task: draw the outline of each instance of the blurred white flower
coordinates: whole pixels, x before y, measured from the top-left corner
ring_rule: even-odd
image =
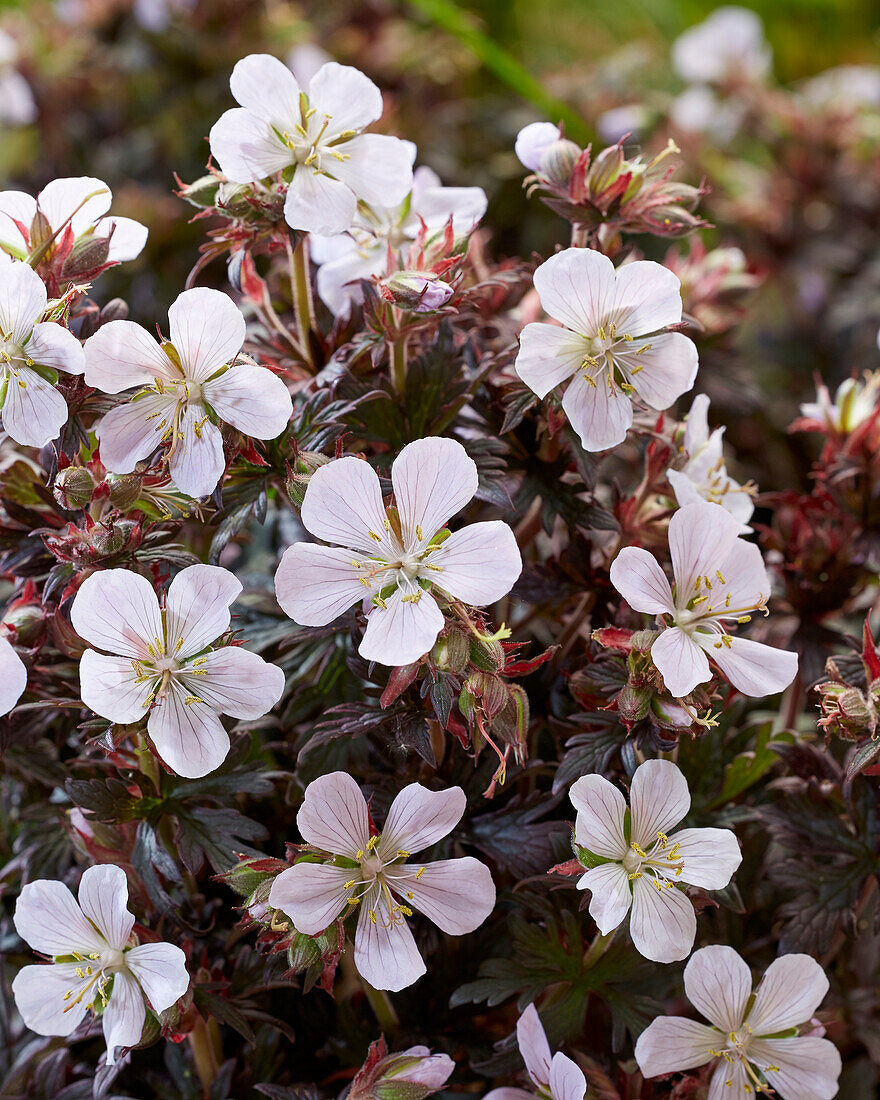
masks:
[[[12,710],[25,689],[27,681],[27,671],[24,664],[7,638],[0,634],[0,718]]]
[[[772,52],[765,39],[762,21],[756,13],[747,8],[736,6],[722,6],[717,8],[703,21],[687,30],[674,41],[672,48],[672,64],[680,77],[688,82],[719,83],[736,78],[759,80],[769,73],[772,63]]]
[[[14,38],[0,28],[0,122],[10,126],[23,126],[34,122],[38,116],[37,106],[31,89],[25,77],[17,70],[18,46]]]
[[[818,386],[816,402],[804,403],[800,406],[801,417],[838,435],[848,435],[876,413],[880,388],[880,371],[865,372],[863,380],[850,377],[839,385],[832,402],[828,388],[824,385]]]
[[[865,65],[843,65],[829,69],[806,81],[802,86],[802,91],[807,100],[815,106],[835,110],[856,110],[880,107],[880,67]]]

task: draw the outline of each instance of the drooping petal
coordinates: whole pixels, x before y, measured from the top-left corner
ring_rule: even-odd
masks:
[[[152,585],[142,576],[125,569],[111,569],[96,572],[87,577],[78,590],[71,609],[71,622],[78,635],[91,645],[109,652],[126,657],[143,659],[149,656],[147,646],[164,636],[158,601]]]
[[[181,360],[187,378],[200,383],[236,357],[244,342],[246,327],[244,317],[229,296],[217,290],[201,287],[182,292],[168,310],[170,338]]]
[[[132,472],[138,462],[146,458],[159,447],[165,428],[174,415],[176,404],[176,397],[166,394],[150,394],[142,398],[121,404],[106,414],[96,426],[96,433],[100,442],[100,457],[106,469],[119,474]]]
[[[29,230],[36,212],[36,200],[30,195],[24,192],[8,190],[0,192],[0,249],[9,249],[23,260],[28,250],[27,244],[15,222],[21,223]]]
[[[52,1036],[67,1036],[77,1028],[86,1014],[86,998],[75,1004],[70,1004],[71,998],[64,999],[66,994],[80,983],[75,974],[78,963],[24,966],[15,976],[11,984],[16,1006],[26,1026],[37,1034]]]
[[[121,867],[110,864],[91,866],[83,873],[78,890],[78,902],[85,916],[95,925],[111,947],[120,950],[126,945],[135,920],[134,916],[128,909],[128,883],[126,873]]]
[[[382,833],[379,850],[384,859],[393,859],[400,849],[412,855],[430,846],[449,834],[459,822],[466,808],[466,797],[461,787],[453,787],[438,791],[432,791],[418,783],[411,783],[402,789],[396,796],[390,808]]]
[[[103,325],[85,344],[85,379],[88,385],[107,393],[117,393],[130,387],[151,384],[156,377],[164,380],[179,377],[179,373],[159,344],[142,326],[127,320],[115,320]]]
[[[647,405],[656,410],[667,410],[680,396],[692,388],[698,369],[698,354],[696,346],[690,339],[681,333],[666,333],[651,338],[649,345],[641,344],[627,345],[627,350],[619,353],[615,351],[615,359],[627,373],[638,394]],[[647,348],[639,354],[639,347]]]
[[[724,675],[737,690],[750,697],[761,697],[775,694],[785,689],[792,681],[797,673],[798,657],[796,653],[780,649],[747,639],[728,635],[726,644],[720,642],[719,636],[696,632],[694,638],[719,667]]]
[[[551,257],[537,268],[534,275],[534,284],[545,312],[575,332],[585,336],[595,336],[599,327],[608,320],[609,306],[615,296],[615,270],[612,261],[595,250],[582,248],[568,248]]]
[[[773,1034],[804,1023],[811,1018],[828,992],[829,982],[822,968],[811,956],[796,953],[778,957],[767,969],[759,986],[747,1021],[756,1036]]]
[[[371,556],[385,550],[390,557],[392,551],[387,539],[385,524],[387,520],[382,503],[379,479],[368,463],[351,455],[320,466],[310,478],[301,510],[302,523],[310,533],[323,541],[357,549]]]
[[[587,1090],[587,1083],[584,1073],[574,1061],[561,1052],[557,1052],[553,1057],[551,1065],[549,1086],[553,1100],[584,1100]]]
[[[251,54],[237,61],[230,77],[230,89],[235,100],[255,116],[275,125],[283,131],[288,130],[300,119],[300,99],[301,89],[292,71],[277,58],[268,54]]]
[[[662,676],[667,690],[677,699],[689,694],[698,684],[708,681],[711,677],[711,671],[705,654],[697,643],[681,629],[674,627],[664,630],[651,646],[652,660]]]
[[[830,1100],[838,1094],[838,1080],[842,1070],[841,1056],[832,1042],[824,1038],[806,1036],[787,1039],[769,1040],[765,1039],[753,1040],[749,1046],[749,1058],[761,1067],[769,1083],[783,1100]],[[779,1068],[767,1069],[768,1065]]]
[[[38,195],[39,207],[54,232],[68,224],[76,237],[92,226],[109,210],[112,200],[111,191],[104,181],[91,177],[74,177],[52,180]]]
[[[187,684],[208,705],[220,713],[239,719],[256,719],[268,713],[281,697],[285,684],[284,672],[277,666],[267,662],[257,654],[238,646],[226,646],[206,654],[200,662],[198,671],[203,675],[190,678],[183,676]]]
[[[68,408],[64,398],[53,385],[34,371],[26,367],[18,367],[9,379],[5,400],[2,407],[2,428],[17,442],[25,446],[42,447],[52,440],[57,438],[68,417]]]
[[[590,348],[583,336],[555,325],[537,322],[526,324],[520,335],[520,348],[515,361],[515,370],[524,383],[542,399],[553,389],[572,376],[583,364]]]
[[[337,180],[349,187],[357,198],[370,204],[394,206],[402,202],[412,187],[412,167],[415,151],[413,144],[392,136],[373,134],[362,134],[339,146],[339,150],[347,159],[336,162],[325,162],[325,166]]]
[[[473,857],[466,857],[437,861],[424,865],[406,865],[406,870],[413,872],[410,877],[400,883],[400,893],[404,902],[419,910],[444,932],[451,935],[462,935],[473,931],[483,923],[491,913],[495,904],[496,890],[488,867]]]
[[[647,1079],[678,1071],[683,1071],[703,1065],[712,1060],[711,1050],[717,1050],[720,1037],[718,1031],[690,1019],[674,1017],[658,1017],[640,1034],[635,1049],[635,1057],[642,1073]]]
[[[317,848],[354,859],[366,849],[370,834],[367,804],[359,787],[351,776],[343,772],[334,772],[319,777],[307,786],[303,803],[297,814],[297,826],[304,840]]]
[[[8,713],[15,706],[25,689],[27,682],[27,669],[11,644],[5,637],[0,636],[0,717]]]
[[[398,991],[414,983],[426,972],[425,964],[416,946],[411,930],[405,922],[393,923],[386,899],[375,891],[367,895],[361,903],[355,941],[354,962],[358,971],[364,979],[377,989]]]
[[[479,187],[444,187],[439,185],[439,180],[432,183],[425,177],[420,177],[429,185],[422,187],[418,186],[420,175],[425,170],[421,168],[414,172],[412,207],[414,214],[423,220],[430,231],[443,230],[451,215],[455,235],[470,233],[486,212],[488,201],[485,191]]]
[[[433,536],[474,497],[478,486],[478,473],[476,464],[459,442],[450,438],[431,437],[413,441],[402,449],[392,465],[391,475],[396,505],[399,511],[404,545],[407,549],[423,549]]]
[[[631,908],[633,897],[628,873],[620,863],[612,862],[588,870],[578,881],[578,889],[589,889],[592,893],[589,911],[601,933],[607,935],[622,923]]]
[[[42,280],[28,263],[15,262],[0,269],[0,333],[11,338],[13,343],[20,345],[24,343],[35,323],[39,321],[47,307],[47,290]]]
[[[172,681],[161,698],[157,698],[150,712],[147,730],[160,757],[175,773],[186,778],[199,778],[215,770],[227,756],[230,744],[229,737],[218,716],[212,708],[198,701],[186,702],[190,697]]]
[[[279,138],[271,124],[242,108],[232,108],[223,113],[210,130],[209,139],[211,154],[228,180],[238,183],[248,183],[271,177],[290,165],[293,159],[291,151]]]
[[[433,576],[434,583],[445,592],[471,606],[483,606],[494,602],[510,591],[522,571],[522,560],[514,533],[508,525],[501,521],[489,521],[470,525],[452,534],[429,559],[431,565],[439,567],[442,571]]]
[[[315,935],[327,928],[346,907],[348,897],[353,891],[344,889],[344,884],[353,878],[352,869],[308,862],[301,862],[280,873],[273,881],[268,898],[268,904],[288,915],[298,931],[306,935]]]
[[[153,681],[144,679],[128,657],[102,654],[88,648],[83,654],[80,663],[80,695],[84,704],[96,713],[113,722],[130,723],[138,721],[146,714]]]
[[[579,372],[568,385],[562,398],[562,406],[572,426],[578,434],[585,450],[592,452],[605,450],[622,443],[632,423],[633,417],[632,403],[629,397],[617,388],[612,391],[603,373],[592,386],[584,372]]]
[[[691,456],[695,455],[697,451],[703,448],[709,439],[708,412],[710,401],[708,395],[700,393],[694,396],[686,421],[683,442],[683,446],[686,453]]]
[[[304,626],[323,626],[332,622],[370,592],[372,586],[361,584],[365,571],[353,565],[352,551],[342,548],[297,542],[286,550],[275,574],[276,597],[281,608],[294,622]]]
[[[119,970],[115,975],[109,1002],[102,1016],[102,1022],[107,1048],[107,1064],[112,1065],[115,1061],[117,1049],[131,1047],[140,1041],[146,1016],[146,1010],[142,991],[134,977],[125,970]]]
[[[216,380],[206,383],[203,390],[205,400],[215,411],[221,420],[232,425],[245,434],[262,440],[275,439],[286,427],[292,411],[292,401],[286,386],[280,378],[264,367],[248,363],[238,363]]]
[[[36,880],[24,885],[16,904],[13,920],[17,932],[34,950],[53,957],[80,953],[100,952],[107,948],[106,941],[88,921],[70,891],[63,883],[53,880]]]
[[[150,233],[146,226],[131,218],[114,216],[101,219],[97,231],[108,240],[107,263],[119,263],[135,259],[142,251]]]
[[[183,569],[172,581],[167,593],[165,634],[168,652],[182,660],[199,652],[225,632],[230,626],[230,606],[242,591],[242,584],[230,571],[216,566],[197,564]]]
[[[635,771],[631,785],[630,802],[632,821],[632,840],[642,847],[650,847],[656,840],[659,833],[666,834],[685,817],[690,808],[691,801],[687,781],[678,766],[671,761],[659,759],[645,761]]]
[[[125,962],[149,1000],[152,1007],[157,1013],[165,1011],[187,992],[189,984],[189,975],[186,968],[186,955],[178,946],[166,943],[145,943],[135,947],[125,953]]]
[[[707,575],[715,583],[715,571],[727,558],[739,533],[739,525],[726,510],[715,504],[700,502],[679,509],[670,520],[668,538],[676,585],[678,602],[682,606],[699,593],[696,582]]]
[[[626,802],[621,792],[603,776],[596,774],[589,774],[578,779],[571,788],[570,799],[577,812],[575,838],[577,843],[597,855],[613,859],[622,859],[630,848],[625,838],[624,823]]]
[[[357,206],[356,196],[349,186],[324,174],[319,173],[301,164],[296,170],[285,199],[284,214],[286,222],[291,228],[327,236],[347,231],[353,223]]]
[[[532,1081],[545,1087],[549,1084],[552,1056],[546,1034],[535,1005],[529,1004],[518,1019],[516,1027],[517,1040],[520,1052]]]
[[[615,323],[619,333],[640,337],[681,321],[682,309],[680,282],[677,276],[669,269],[654,261],[640,260],[617,267],[614,288],[608,303],[609,319]]]
[[[403,602],[408,594],[399,587],[387,600],[385,607],[373,606],[369,613],[366,631],[359,647],[359,653],[365,659],[389,666],[398,666],[416,661],[431,649],[445,623],[444,616],[433,597],[429,593],[419,589],[413,593],[414,599]]]
[[[674,887],[665,888],[654,884],[656,880],[648,873],[643,873],[641,877],[634,880],[630,930],[634,946],[645,957],[653,961],[667,963],[684,959],[692,950],[696,934],[696,917],[692,903],[681,891]]]
[[[331,61],[324,64],[311,79],[308,89],[309,106],[315,109],[319,115],[329,117],[328,133],[333,135],[352,130],[360,130],[381,117],[383,105],[380,89],[363,73],[354,67]]]
[[[674,608],[671,588],[667,578],[654,556],[644,549],[637,547],[625,547],[619,553],[611,565],[610,576],[611,582],[633,610],[649,614],[674,613]]]
[[[25,349],[30,358],[37,364],[74,375],[83,374],[85,367],[85,358],[83,348],[79,341],[71,332],[55,322],[42,322],[35,325],[30,339]]]
[[[221,431],[208,420],[204,408],[197,404],[189,403],[184,410],[180,424],[180,435],[169,459],[169,474],[179,490],[194,499],[206,496],[213,492],[225,470],[225,461]]]
[[[718,890],[726,887],[743,858],[735,835],[730,829],[697,828],[679,830],[671,839],[679,848],[679,856],[685,862],[681,877],[682,882],[710,890]]]
[[[749,968],[740,955],[731,947],[724,945],[711,945],[695,952],[684,970],[684,986],[687,997],[702,1015],[724,1033],[739,1030],[744,1019],[747,1004],[752,991],[752,976]]]

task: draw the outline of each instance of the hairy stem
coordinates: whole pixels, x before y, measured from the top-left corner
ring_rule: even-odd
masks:
[[[383,1033],[392,1034],[399,1029],[399,1019],[388,995],[385,991],[375,989],[361,976],[360,980],[363,989]]]
[[[314,306],[311,283],[308,244],[308,239],[304,235],[294,250],[288,234],[285,240],[290,270],[292,293],[298,337],[302,354],[309,366],[314,367],[314,362],[311,349],[310,332],[315,329]]]
[[[212,1028],[200,1014],[188,1036],[193,1059],[205,1096],[208,1096],[218,1072],[222,1054],[219,1050],[219,1033],[213,1021]]]
[[[404,394],[406,386],[407,364],[407,355],[406,338],[402,337],[390,342],[389,347],[390,369],[391,382],[395,392],[400,395]]]

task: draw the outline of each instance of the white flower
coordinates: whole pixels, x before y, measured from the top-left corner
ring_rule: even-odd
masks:
[[[593,891],[589,911],[604,936],[622,924],[631,909],[630,932],[637,951],[653,961],[670,962],[685,958],[693,947],[697,923],[692,903],[675,885],[684,884],[715,890],[726,888],[742,859],[735,835],[729,829],[689,828],[667,835],[686,815],[691,807],[687,782],[679,768],[668,760],[649,760],[639,766],[633,776],[630,793],[630,821],[627,835],[627,806],[624,797],[609,781],[597,773],[582,777],[571,787],[570,798],[577,811],[574,836],[576,844],[600,859],[579,879],[578,888]]]
[[[553,256],[536,270],[533,281],[545,311],[564,326],[530,322],[523,330],[515,368],[522,380],[540,397],[568,380],[561,404],[587,451],[600,451],[622,442],[633,420],[632,399],[635,394],[653,409],[664,410],[693,385],[699,363],[695,344],[681,333],[661,331],[681,320],[682,308],[679,279],[670,271],[654,261],[636,261],[616,269],[607,257],[586,248],[569,248]]]
[[[25,259],[39,249],[44,239],[55,234],[58,242],[69,229],[75,243],[91,240],[107,240],[106,263],[114,264],[137,258],[149,237],[147,228],[133,219],[107,215],[113,196],[106,182],[90,177],[58,178],[48,184],[35,199],[24,192],[0,191],[0,260]],[[39,212],[46,224],[36,226],[37,233],[34,237],[35,222]]]
[[[126,320],[110,321],[85,343],[85,382],[109,394],[139,386],[132,399],[105,414],[97,427],[101,459],[106,468],[117,474],[132,473],[137,462],[149,456],[161,444],[170,444],[165,456],[172,480],[181,491],[194,498],[212,493],[225,469],[222,436],[216,421],[228,423],[256,439],[274,439],[286,428],[293,406],[285,384],[269,370],[250,362],[234,362],[245,340],[245,319],[228,296],[216,290],[197,288],[183,292],[169,309],[170,340],[159,343],[141,326]]]
[[[27,671],[24,664],[7,638],[0,634],[0,718],[11,711],[24,691],[27,683]]]
[[[489,916],[495,904],[495,888],[488,868],[473,857],[439,860],[428,864],[407,862],[411,856],[443,839],[459,823],[467,803],[461,787],[433,792],[417,783],[408,784],[394,799],[381,834],[371,836],[367,803],[355,780],[345,772],[333,772],[310,783],[297,816],[298,829],[306,842],[338,858],[334,863],[300,862],[282,872],[273,880],[268,904],[283,911],[301,934],[314,935],[324,930],[343,913],[357,907],[358,915],[354,959],[358,972],[375,988],[397,991],[413,983],[427,971],[406,920],[416,908],[450,936],[472,932]]]
[[[0,405],[3,427],[10,437],[21,445],[41,447],[57,437],[68,416],[67,404],[55,386],[58,370],[77,375],[83,373],[85,362],[82,346],[72,333],[57,323],[41,321],[47,307],[47,293],[44,283],[28,263],[12,262],[7,265],[0,264]]]
[[[35,121],[38,115],[37,107],[30,87],[26,79],[15,67],[18,57],[18,46],[15,40],[5,32],[0,29],[0,120],[10,126],[20,126],[27,125]]]
[[[674,131],[710,135],[716,143],[730,142],[741,125],[745,112],[745,106],[734,98],[720,99],[709,85],[693,84],[674,97],[669,107],[669,122]]]
[[[719,504],[741,523],[741,533],[747,533],[750,529],[747,525],[754,511],[754,505],[748,488],[744,487],[728,475],[724,461],[722,440],[725,428],[720,427],[709,433],[708,420],[709,397],[701,393],[694,398],[686,423],[682,448],[687,460],[680,470],[669,470],[667,475],[680,507],[703,500]]]
[[[682,507],[670,520],[668,535],[675,584],[673,589],[655,558],[643,548],[627,547],[620,552],[611,567],[611,583],[635,611],[669,617],[651,648],[652,659],[672,696],[681,698],[712,677],[709,656],[729,682],[743,694],[758,697],[782,691],[795,677],[798,655],[727,633],[731,625],[748,622],[755,611],[765,612],[771,585],[758,547],[739,538],[740,524],[727,510],[705,501]]]
[[[80,881],[78,904],[64,883],[42,879],[26,884],[17,902],[13,920],[18,934],[36,951],[54,958],[54,964],[25,966],[16,976],[12,985],[16,1005],[26,1025],[40,1035],[67,1036],[76,1029],[90,1009],[101,1017],[107,1048],[107,1064],[113,1064],[118,1047],[131,1047],[140,1041],[146,1017],[145,996],[156,1014],[168,1009],[186,992],[189,982],[183,950],[169,943],[138,943],[132,931],[135,918],[127,909],[128,888],[125,870],[112,864],[87,868]]]
[[[351,302],[361,302],[360,280],[386,273],[389,261],[389,249],[395,262],[405,265],[409,245],[418,236],[423,223],[429,235],[441,234],[450,218],[456,236],[469,234],[485,213],[487,202],[486,194],[480,187],[443,187],[438,176],[428,167],[420,167],[414,173],[412,191],[402,203],[392,206],[360,206],[348,234],[330,238],[312,237],[311,256],[320,265],[317,277],[317,290],[325,304],[337,315],[347,312]]]
[[[282,171],[291,176],[283,213],[291,228],[329,236],[348,230],[354,221],[358,199],[372,205],[393,205],[402,201],[411,188],[414,146],[393,137],[360,132],[382,114],[382,95],[374,83],[357,69],[330,61],[322,66],[303,90],[293,74],[280,60],[269,55],[250,55],[236,63],[230,81],[231,92],[241,106],[225,112],[210,130],[210,150],[228,179],[238,183],[257,182]]]
[[[280,698],[285,684],[282,670],[239,646],[210,647],[230,626],[230,605],[243,589],[239,581],[225,569],[201,564],[182,569],[169,586],[163,611],[152,586],[144,577],[120,568],[91,573],[78,590],[71,611],[72,626],[85,641],[110,655],[87,649],[80,662],[81,696],[85,705],[114,723],[134,723],[148,714],[147,731],[160,757],[178,774],[188,778],[200,777],[218,768],[228,753],[230,741],[218,715],[226,714],[239,719],[256,719],[267,713]]]
[[[434,592],[473,606],[490,604],[508,592],[521,572],[521,559],[512,530],[501,521],[475,523],[445,537],[444,524],[473,498],[479,481],[476,465],[457,441],[445,438],[425,438],[406,445],[392,465],[391,474],[397,513],[385,511],[378,476],[366,462],[352,456],[339,459],[320,467],[309,480],[300,516],[308,532],[334,546],[298,542],[285,551],[274,580],[279,605],[297,624],[323,627],[360,600],[371,599],[366,630],[358,651],[365,659],[392,666],[415,662],[432,647],[445,622]]]
[[[828,1100],[837,1095],[842,1058],[828,1039],[797,1035],[798,1026],[809,1021],[826,994],[830,984],[818,963],[806,954],[789,954],[776,959],[768,968],[753,995],[752,975],[743,958],[732,947],[716,945],[697,950],[684,969],[684,983],[687,997],[712,1026],[682,1017],[659,1017],[640,1035],[634,1053],[645,1078],[689,1070],[717,1060],[706,1100],[741,1100],[772,1092],[783,1100]]]
[[[826,385],[819,385],[816,403],[804,403],[800,407],[802,417],[815,422],[837,435],[848,435],[876,414],[880,389],[880,371],[865,372],[863,381],[853,378],[848,378],[838,386],[833,403]]]
[[[530,1004],[519,1017],[516,1029],[519,1049],[537,1094],[551,1100],[584,1100],[587,1084],[584,1074],[574,1061],[559,1051],[552,1055],[543,1026],[534,1004]],[[512,1087],[503,1087],[490,1091],[483,1100],[532,1100],[535,1094],[524,1089]]]
[[[532,122],[519,131],[515,144],[515,153],[522,164],[532,172],[536,172],[540,170],[541,157],[545,149],[553,143],[559,140],[559,127],[548,122]]]
[[[803,86],[803,93],[812,104],[832,110],[855,110],[880,107],[880,67],[865,65],[842,65],[827,70],[808,80]]]
[[[768,74],[772,63],[772,52],[764,37],[763,25],[758,15],[748,9],[737,6],[722,6],[714,10],[707,19],[687,30],[674,41],[672,49],[673,66],[680,77],[688,82],[720,83],[738,77],[757,80]]]

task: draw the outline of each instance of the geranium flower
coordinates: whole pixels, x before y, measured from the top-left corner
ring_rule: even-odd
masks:
[[[68,230],[73,238],[72,246],[84,247],[85,242],[106,241],[107,249],[97,266],[116,264],[136,258],[142,251],[148,236],[147,227],[132,219],[116,216],[106,216],[112,202],[112,191],[102,180],[90,177],[58,178],[48,184],[35,199],[27,193],[16,191],[0,191],[0,262],[15,259],[25,260],[41,251],[46,241],[54,235],[57,244]]]
[[[729,627],[748,622],[755,611],[767,612],[770,582],[758,547],[739,538],[740,524],[729,512],[715,504],[700,502],[683,506],[670,520],[668,536],[675,584],[672,588],[655,558],[643,548],[626,547],[611,564],[611,583],[634,610],[660,617],[661,633],[651,646],[651,657],[672,696],[680,698],[711,678],[710,657],[730,683],[743,694],[758,697],[782,691],[794,679],[798,663],[797,654],[729,634]]]
[[[538,1095],[553,1100],[584,1100],[587,1088],[586,1079],[582,1071],[572,1059],[559,1051],[552,1055],[543,1026],[534,1004],[529,1004],[519,1018],[516,1029],[519,1050]],[[516,1087],[501,1087],[490,1091],[483,1100],[533,1100],[535,1093]]]
[[[140,1041],[146,1017],[145,997],[156,1014],[168,1009],[186,992],[189,982],[183,950],[169,943],[138,943],[133,931],[134,917],[127,908],[128,886],[125,871],[116,865],[101,865],[88,868],[81,877],[77,902],[63,882],[41,879],[25,885],[15,907],[14,922],[17,932],[34,950],[54,958],[54,964],[25,966],[11,983],[16,1005],[26,1025],[40,1035],[70,1036],[90,1010],[101,1017],[107,1048],[107,1064],[113,1064],[118,1047],[131,1047]]]
[[[645,1078],[688,1070],[716,1061],[707,1100],[721,1100],[773,1093],[785,1100],[829,1100],[837,1094],[842,1059],[831,1041],[814,1035],[797,1036],[798,1027],[810,1020],[829,989],[829,982],[818,962],[804,954],[789,954],[776,959],[768,968],[754,994],[750,969],[740,955],[729,946],[713,945],[696,951],[684,969],[684,986],[689,1000],[710,1022],[711,1026],[683,1017],[661,1017],[653,1021],[636,1042],[635,1057]]]
[[[435,594],[474,606],[490,604],[508,592],[521,572],[521,559],[512,530],[500,520],[473,524],[448,536],[443,524],[469,502],[478,488],[477,466],[456,440],[428,437],[406,445],[392,465],[391,476],[397,510],[384,509],[378,476],[366,462],[351,456],[321,466],[310,479],[301,510],[302,523],[311,534],[335,546],[299,542],[286,549],[274,579],[279,606],[297,623],[307,626],[326,626],[359,600],[370,599],[367,627],[358,651],[365,659],[393,666],[415,662],[432,647],[445,622]]]
[[[210,130],[211,152],[228,179],[241,184],[259,181],[283,171],[290,180],[284,208],[285,219],[292,228],[328,236],[345,231],[353,224],[359,199],[371,205],[393,205],[403,201],[412,185],[413,144],[388,136],[360,132],[382,115],[382,95],[374,83],[357,69],[330,61],[319,69],[304,91],[288,68],[272,55],[247,55],[235,65],[230,81],[231,92],[241,106],[225,112]]]
[[[696,346],[684,334],[660,331],[681,320],[680,280],[666,268],[652,261],[635,261],[616,270],[609,258],[587,248],[569,248],[553,256],[536,270],[533,281],[545,311],[565,327],[533,322],[523,328],[515,369],[522,379],[540,398],[568,380],[561,404],[587,451],[600,451],[622,442],[633,420],[632,397],[637,396],[655,410],[664,410],[693,385],[698,365]]]
[[[317,290],[325,304],[337,315],[346,312],[352,302],[361,302],[360,280],[385,273],[388,266],[389,248],[397,261],[403,264],[411,242],[415,240],[424,224],[429,235],[441,233],[451,217],[454,234],[458,236],[469,234],[485,213],[487,202],[486,194],[480,187],[443,187],[437,174],[427,167],[420,167],[414,173],[411,193],[400,203],[393,206],[359,206],[348,234],[328,238],[312,237],[311,256],[320,265],[317,277]]]
[[[24,691],[27,683],[27,671],[24,664],[7,638],[0,634],[0,718],[11,711]]]
[[[719,504],[739,521],[741,533],[749,533],[748,523],[754,510],[749,488],[743,486],[728,475],[724,460],[722,440],[725,428],[720,426],[710,433],[708,425],[709,397],[701,393],[694,398],[686,421],[682,449],[686,457],[685,465],[679,470],[669,469],[667,476],[680,507],[704,500]]]
[[[30,86],[25,78],[15,67],[18,60],[19,51],[17,41],[4,31],[0,29],[0,121],[10,126],[23,126],[34,122],[38,116],[37,106]]]
[[[178,489],[194,498],[212,493],[225,469],[222,434],[216,423],[224,422],[257,439],[274,439],[286,428],[293,406],[285,384],[268,369],[249,362],[234,362],[244,343],[246,324],[239,310],[226,294],[204,287],[183,292],[169,309],[170,340],[159,343],[141,326],[126,320],[110,321],[85,343],[86,383],[109,394],[140,386],[129,401],[108,412],[97,426],[102,463],[115,474],[129,473],[161,444],[169,444],[165,456],[171,477]]]
[[[230,627],[230,605],[243,589],[239,581],[225,569],[201,564],[182,569],[169,586],[163,612],[152,585],[144,577],[121,568],[92,573],[80,586],[71,609],[71,622],[81,638],[104,653],[86,649],[80,664],[81,697],[86,706],[114,723],[134,723],[148,714],[147,731],[160,757],[178,774],[188,778],[199,777],[217,769],[228,753],[230,741],[218,715],[226,714],[239,719],[256,719],[267,713],[280,698],[285,684],[282,670],[242,647],[228,645],[214,648],[210,645]]]
[[[828,389],[824,384],[818,387],[816,402],[800,404],[801,419],[795,423],[794,428],[827,432],[839,436],[849,435],[876,414],[880,392],[880,371],[865,371],[863,379],[849,378],[838,385],[833,402]]]
[[[272,884],[268,904],[285,912],[299,932],[312,936],[324,930],[341,915],[358,907],[354,962],[359,972],[374,988],[397,991],[413,983],[427,971],[406,920],[416,908],[450,936],[472,932],[489,916],[495,904],[495,889],[488,867],[470,856],[427,863],[407,863],[411,856],[443,839],[461,819],[467,802],[461,787],[433,792],[417,783],[408,784],[393,800],[382,833],[371,835],[368,805],[355,780],[345,772],[333,772],[310,783],[297,816],[297,826],[305,842],[336,857],[331,863],[303,861],[281,872]]]
[[[765,39],[762,21],[756,13],[744,7],[731,5],[717,8],[703,21],[689,28],[674,41],[672,48],[672,64],[680,78],[690,82],[721,83],[738,78],[758,80],[767,75],[772,66],[772,51]]]
[[[67,403],[55,385],[58,370],[75,375],[83,374],[85,363],[82,346],[73,334],[59,324],[41,321],[47,309],[47,293],[44,283],[27,263],[16,262],[0,266],[0,406],[3,428],[10,437],[21,445],[42,447],[57,437],[68,416]]]
[[[713,828],[686,828],[670,834],[690,810],[690,795],[685,777],[674,763],[664,760],[648,760],[635,769],[630,790],[630,822],[627,834],[627,804],[621,792],[600,774],[583,775],[571,788],[570,798],[577,811],[574,840],[594,865],[578,880],[578,888],[593,891],[589,911],[603,936],[617,928],[631,911],[630,932],[635,947],[643,956],[659,963],[684,959],[693,947],[697,921],[692,903],[676,886],[682,884],[717,890],[725,888],[743,859],[735,835],[730,830]]]

